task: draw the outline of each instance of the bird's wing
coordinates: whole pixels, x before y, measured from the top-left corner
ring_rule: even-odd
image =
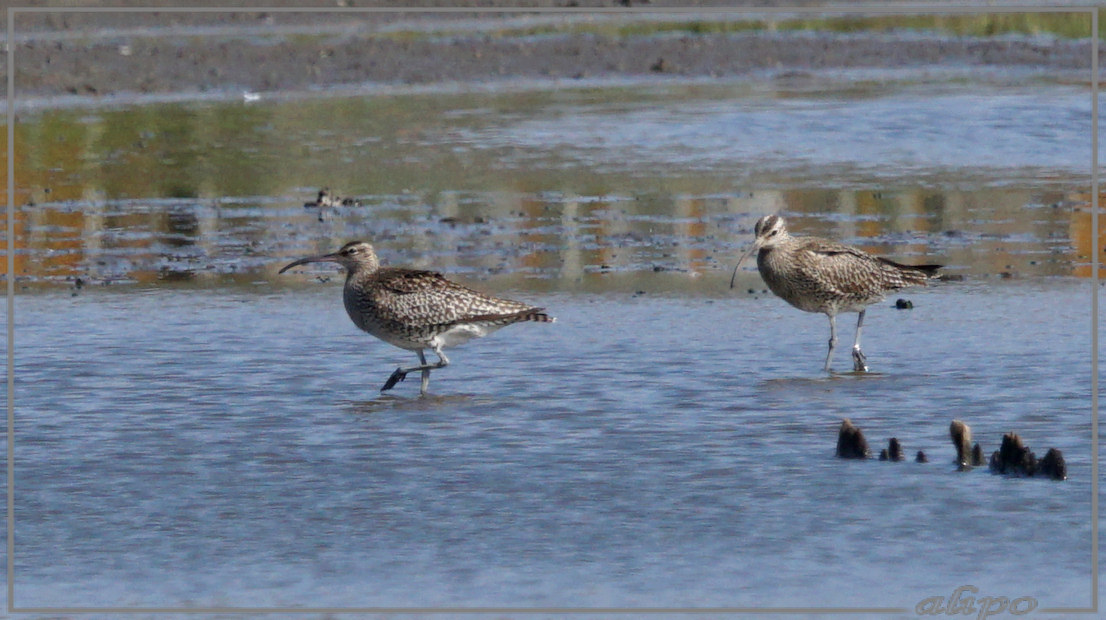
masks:
[[[378,271],[381,287],[397,295],[409,295],[436,289],[453,284],[438,272],[408,269],[382,269]]]
[[[806,276],[816,281],[823,287],[838,294],[845,295],[864,289],[867,285],[883,281],[883,268],[878,259],[854,247],[823,239],[812,239],[802,247],[802,251],[809,253],[812,260],[806,261],[798,261]]]
[[[387,308],[391,318],[408,325],[446,325],[469,321],[479,321],[519,313],[530,308],[527,304],[492,297],[449,280],[437,272],[405,269],[383,269],[378,272],[379,286],[374,288],[375,305],[379,308]]]

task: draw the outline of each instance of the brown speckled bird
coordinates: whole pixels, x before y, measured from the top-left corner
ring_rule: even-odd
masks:
[[[911,286],[924,285],[942,265],[904,265],[831,240],[814,237],[791,237],[782,218],[773,214],[760,218],[756,224],[754,245],[740,259],[731,279],[731,289],[740,264],[756,250],[759,273],[771,291],[795,307],[806,312],[825,313],[829,318],[831,330],[825,372],[830,371],[832,357],[837,340],[835,316],[843,312],[859,312],[852,354],[855,372],[867,372],[866,359],[860,348],[860,335],[866,307],[883,299],[887,292]]]
[[[348,271],[344,287],[344,304],[348,314],[357,327],[394,346],[417,352],[419,366],[396,369],[380,390],[387,391],[413,371],[422,372],[421,394],[426,394],[431,370],[447,366],[449,361],[441,350],[488,334],[507,325],[522,321],[555,322],[544,310],[520,302],[492,297],[450,281],[437,272],[381,266],[372,245],[362,241],[353,241],[333,253],[299,259],[283,267],[279,274],[302,264],[317,262],[335,262]],[[423,351],[429,348],[439,357],[438,363],[428,364]]]

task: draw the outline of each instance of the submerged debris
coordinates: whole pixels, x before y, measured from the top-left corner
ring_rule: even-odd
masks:
[[[1011,432],[1004,435],[1000,449],[991,455],[989,469],[995,473],[1019,476],[1045,476],[1055,480],[1067,480],[1066,463],[1060,450],[1052,448],[1039,461],[1016,433]],[[971,444],[971,428],[961,420],[953,420],[950,424],[949,433],[956,450],[956,462],[959,470],[963,471],[982,466],[984,461],[983,450],[979,443]],[[869,456],[868,443],[860,429],[848,419],[842,419],[839,431],[836,452],[838,458],[864,459]],[[880,461],[902,461],[906,458],[900,441],[892,436],[887,448],[881,449],[878,457]],[[919,449],[914,460],[919,463],[926,463],[930,459]]]
[[[852,424],[849,419],[844,419],[840,427],[836,451],[836,456],[841,458],[854,459],[866,459],[869,455],[869,449],[868,444],[863,434],[859,428]]]

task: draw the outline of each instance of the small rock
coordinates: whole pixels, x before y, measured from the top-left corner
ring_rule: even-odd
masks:
[[[1067,478],[1066,471],[1066,464],[1061,452],[1055,448],[1050,448],[1044,457],[1038,462],[1038,471],[1043,474],[1055,480],[1064,480]]]
[[[928,462],[928,458],[923,451],[919,450],[916,455],[915,461],[919,463],[924,463]]]
[[[901,298],[896,300],[895,305],[895,309],[911,309],[914,307],[912,301],[905,299]]]

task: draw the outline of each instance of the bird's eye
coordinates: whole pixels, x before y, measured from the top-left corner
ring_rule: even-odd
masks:
[[[774,236],[778,234],[778,230],[774,229],[770,231],[768,235],[770,237]]]

